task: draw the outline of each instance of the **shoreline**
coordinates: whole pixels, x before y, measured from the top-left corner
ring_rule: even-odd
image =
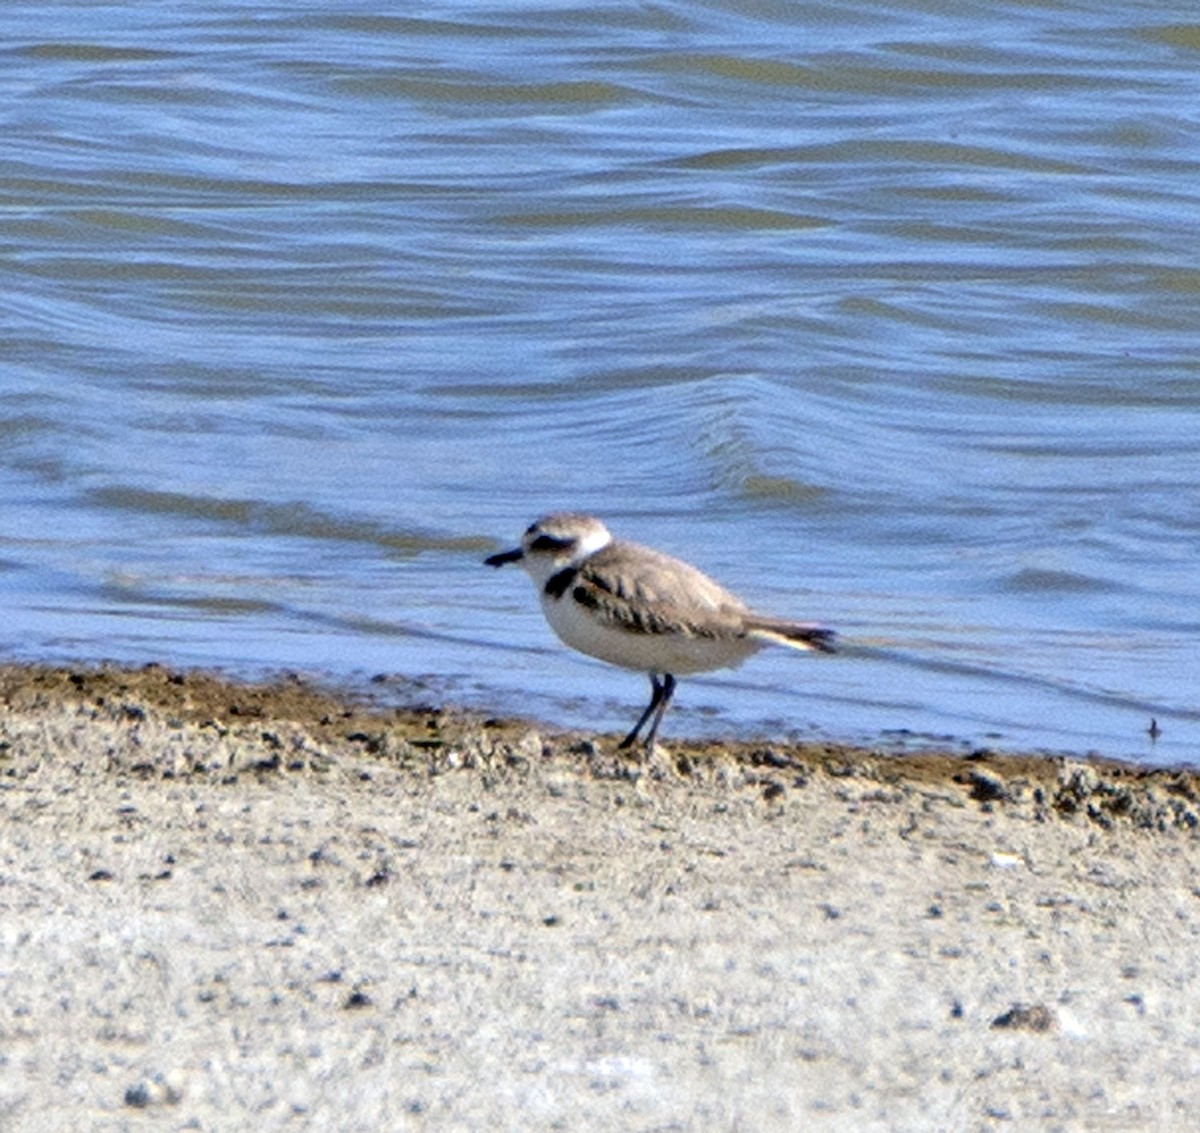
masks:
[[[878,753],[851,745],[672,741],[650,762],[617,757],[615,740],[437,706],[390,708],[291,678],[252,684],[167,667],[0,665],[0,987],[0,1128],[34,1133],[52,1104],[64,1127],[262,1129],[297,1123],[323,1128],[674,1129],[1156,1129],[1178,1122],[1200,1099],[1196,1037],[1200,1013],[1200,777],[1194,770],[1025,754]]]
[[[1200,804],[1200,765],[1152,764],[1094,753],[1019,752],[983,747],[968,751],[928,745],[905,750],[832,740],[784,741],[665,737],[653,761],[638,752],[617,752],[618,736],[557,727],[529,718],[497,716],[479,710],[428,702],[386,706],[367,687],[347,689],[288,672],[247,680],[209,669],[190,669],[154,663],[133,666],[117,663],[51,664],[0,662],[0,703],[17,712],[74,704],[80,713],[136,722],[158,714],[179,726],[225,730],[261,719],[290,725],[320,745],[343,746],[359,755],[398,759],[412,769],[438,770],[437,751],[451,752],[448,769],[477,767],[508,751],[510,759],[576,760],[580,774],[637,780],[645,776],[660,781],[714,778],[727,783],[740,774],[746,783],[786,779],[788,773],[866,776],[883,782],[948,783],[964,787],[975,801],[998,803],[1032,802],[1034,806],[1073,813],[1088,784],[1096,802],[1095,818],[1148,817],[1143,804],[1157,792]],[[1185,808],[1174,808],[1171,820],[1192,827]],[[281,769],[282,755],[262,769]]]

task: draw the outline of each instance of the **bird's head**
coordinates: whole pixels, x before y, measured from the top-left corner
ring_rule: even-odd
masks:
[[[560,571],[576,565],[611,542],[611,535],[603,523],[594,517],[575,513],[556,513],[542,517],[529,526],[522,537],[520,547],[493,555],[484,560],[487,565],[497,567],[516,562],[540,585]]]

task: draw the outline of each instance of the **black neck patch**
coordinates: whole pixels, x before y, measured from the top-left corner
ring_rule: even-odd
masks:
[[[577,567],[567,567],[551,576],[545,584],[544,591],[546,595],[555,599],[561,599],[573,583],[579,572]]]

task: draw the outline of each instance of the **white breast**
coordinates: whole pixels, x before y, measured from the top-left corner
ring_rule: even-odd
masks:
[[[559,599],[542,593],[541,602],[545,618],[561,641],[574,649],[617,666],[643,672],[669,673],[679,675],[735,666],[762,647],[762,643],[745,637],[702,637],[665,633],[645,633],[623,630],[598,619],[592,611],[578,603],[569,591]]]

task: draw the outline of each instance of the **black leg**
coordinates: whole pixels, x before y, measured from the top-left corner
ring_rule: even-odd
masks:
[[[666,683],[660,683],[657,674],[651,673],[649,677],[652,688],[652,696],[648,705],[641,715],[633,728],[620,743],[619,748],[624,749],[630,747],[635,743],[642,728],[661,703],[664,694],[670,696],[666,692]],[[674,684],[673,678],[667,677],[673,690]]]
[[[676,687],[676,679],[670,674],[664,674],[661,687],[662,691],[656,713],[653,718],[652,725],[646,739],[645,746],[647,753],[652,753],[655,745],[657,733],[660,725],[669,705]]]
[[[645,747],[648,752],[652,751],[659,726],[670,702],[677,684],[676,680],[671,674],[664,674],[660,682],[658,675],[651,673],[650,677],[652,692],[651,700],[634,727],[618,746],[622,749],[630,747],[635,743],[643,726],[653,717],[652,725],[645,741]]]

